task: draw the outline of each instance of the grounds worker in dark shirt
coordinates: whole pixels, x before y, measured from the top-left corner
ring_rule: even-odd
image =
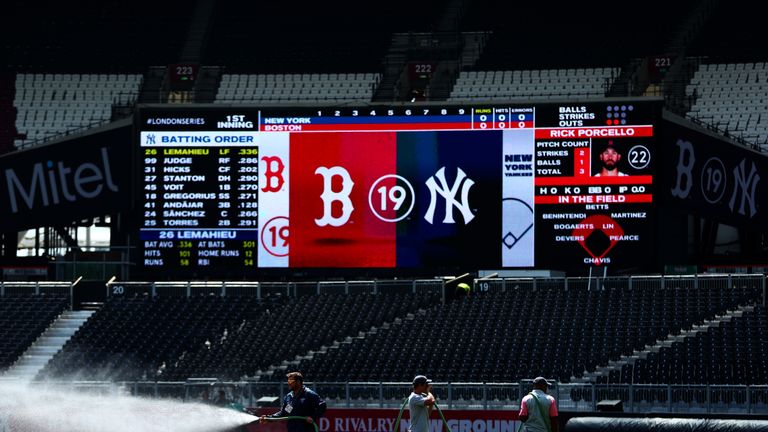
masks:
[[[303,385],[303,375],[299,372],[292,372],[287,374],[287,384],[291,391],[284,396],[281,410],[269,416],[262,416],[259,421],[262,423],[268,422],[267,417],[272,418],[289,417],[304,417],[304,419],[293,419],[287,420],[287,432],[314,432],[315,428],[312,424],[318,422],[320,417],[325,413],[327,407],[325,401],[315,392],[309,388]]]

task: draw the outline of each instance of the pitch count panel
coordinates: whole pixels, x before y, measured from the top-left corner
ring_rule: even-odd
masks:
[[[202,271],[226,268],[420,268],[455,266],[481,268],[570,268],[589,265],[636,266],[648,261],[652,251],[654,126],[661,112],[659,103],[623,102],[487,106],[316,108],[278,109],[238,108],[141,108],[138,115],[139,182],[137,207],[140,211],[141,265],[147,268],[187,268]]]

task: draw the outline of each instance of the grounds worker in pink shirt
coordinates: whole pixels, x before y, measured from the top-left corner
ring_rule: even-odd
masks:
[[[544,377],[536,377],[533,382],[533,390],[522,399],[519,414],[519,418],[524,424],[525,432],[558,432],[558,413],[555,398],[547,394],[549,383]]]

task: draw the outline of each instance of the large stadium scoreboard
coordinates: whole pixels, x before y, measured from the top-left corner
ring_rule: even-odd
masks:
[[[510,105],[314,108],[201,107],[197,108],[141,107],[137,119],[139,181],[136,206],[140,213],[138,235],[143,268],[187,268],[199,271],[241,268],[424,268],[452,266],[482,268],[570,268],[592,265],[642,266],[652,255],[654,125],[660,117],[660,103],[626,101],[618,102]]]

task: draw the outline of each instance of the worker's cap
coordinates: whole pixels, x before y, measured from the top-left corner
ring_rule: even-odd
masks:
[[[413,386],[415,386],[432,383],[432,380],[423,375],[418,375],[414,378],[413,382]]]

